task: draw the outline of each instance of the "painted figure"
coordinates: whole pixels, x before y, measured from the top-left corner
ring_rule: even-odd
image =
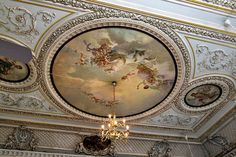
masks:
[[[217,99],[220,94],[220,90],[219,87],[212,85],[204,85],[197,87],[193,89],[187,94],[186,99],[187,103],[193,106],[200,106],[205,105],[209,103],[211,103]]]
[[[23,69],[23,67],[19,65],[17,65],[15,61],[11,61],[7,58],[0,58],[0,74],[7,75],[11,72],[9,71],[15,68],[19,69]]]

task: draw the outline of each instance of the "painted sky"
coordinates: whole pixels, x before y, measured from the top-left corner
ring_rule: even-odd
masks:
[[[157,40],[151,36],[141,31],[125,28],[112,27],[114,28],[103,28],[89,31],[78,36],[69,41],[58,53],[54,61],[52,72],[52,77],[55,85],[59,93],[68,103],[81,110],[91,114],[102,116],[107,116],[108,113],[114,112],[119,116],[127,116],[139,113],[147,110],[159,103],[168,95],[174,85],[176,72],[175,69],[175,65],[169,51]],[[102,67],[100,67],[94,63],[91,63],[94,56],[87,48],[85,42],[90,44],[90,48],[99,48],[104,41],[108,42],[113,53],[125,56],[126,63],[119,59],[112,61],[110,66],[115,69],[112,71],[108,72]],[[91,100],[91,95],[99,99],[106,101],[112,101],[112,81],[117,81],[116,94],[116,98],[119,103],[111,107],[105,105],[101,103],[97,103]],[[86,65],[77,64],[81,57],[81,54],[89,60]],[[134,51],[144,51],[144,55],[137,55],[137,61],[134,61]],[[128,73],[134,73],[125,80],[120,79]],[[157,85],[158,80],[169,82],[168,83]],[[145,69],[142,71],[138,69],[139,65],[144,65]],[[156,82],[150,84],[150,74]],[[150,87],[148,89],[144,89],[145,85]],[[137,87],[141,82],[139,90]]]

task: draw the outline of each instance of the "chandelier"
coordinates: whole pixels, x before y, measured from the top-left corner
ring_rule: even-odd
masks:
[[[118,121],[115,114],[109,114],[108,117],[109,119],[106,124],[101,125],[101,137],[102,141],[110,140],[113,141],[120,139],[127,139],[129,134],[129,127],[130,126],[126,125],[126,121],[124,118],[122,121]],[[115,81],[112,82],[113,90],[113,102],[112,100],[111,105],[114,105],[116,100],[115,99],[115,88],[117,84],[117,82]]]

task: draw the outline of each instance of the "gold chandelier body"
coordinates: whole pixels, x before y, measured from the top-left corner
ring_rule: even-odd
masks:
[[[109,120],[107,124],[108,125],[101,125],[101,138],[103,141],[108,140],[114,141],[120,139],[127,139],[129,134],[129,126],[125,124],[125,119],[121,122],[120,122],[116,120],[116,116],[114,115],[109,114],[108,116]]]

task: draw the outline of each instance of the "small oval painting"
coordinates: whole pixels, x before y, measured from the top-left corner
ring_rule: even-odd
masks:
[[[27,65],[23,63],[18,61],[12,60],[9,58],[2,56],[0,56],[0,79],[5,81],[12,82],[17,82],[25,80],[28,77],[29,73],[29,69]]]
[[[214,102],[220,97],[222,92],[221,93],[221,88],[219,86],[211,84],[204,84],[206,85],[201,85],[196,87],[192,89],[186,94],[185,99],[186,104],[192,107],[202,107],[210,104]]]
[[[99,116],[106,116],[110,113],[115,112],[118,117],[130,116],[142,113],[154,107],[160,103],[168,96],[175,84],[176,72],[175,62],[171,54],[165,46],[157,39],[148,34],[134,29],[119,27],[107,27],[88,31],[81,34],[67,42],[58,52],[54,57],[51,74],[54,85],[60,95],[66,102],[74,107],[87,113]],[[117,84],[113,90],[113,84],[114,80]]]

